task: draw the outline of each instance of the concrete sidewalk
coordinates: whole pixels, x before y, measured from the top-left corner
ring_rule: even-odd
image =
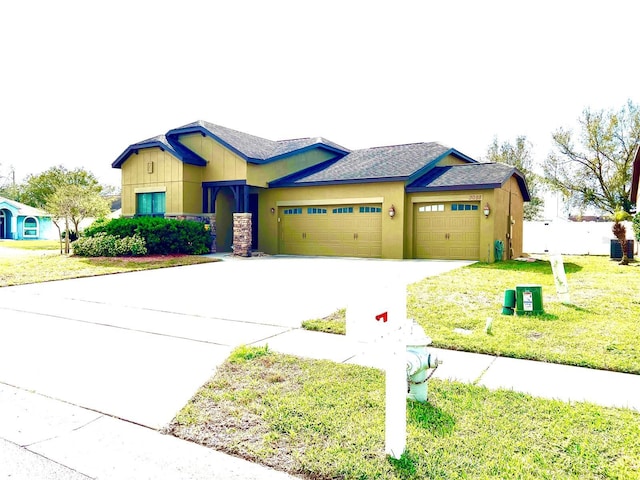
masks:
[[[97,478],[130,479],[246,479],[289,480],[296,477],[163,434],[155,430],[91,410],[86,409],[6,385],[0,384],[0,468],[0,478],[41,478],[78,479]],[[485,386],[490,389],[510,389],[541,397],[572,401],[586,401],[605,406],[630,408],[640,411],[640,376],[439,349],[431,349],[444,361],[433,377]],[[359,364],[381,368],[379,355],[361,352],[345,337],[295,329],[255,344],[267,344],[274,351],[307,357]]]
[[[354,291],[365,290],[373,279],[393,277],[407,283],[462,266],[466,262],[390,261],[299,258],[256,258],[194,266],[0,288],[0,478],[217,479],[292,479],[287,475],[160,433],[162,429],[237,345],[268,345],[271,350],[300,356],[381,367],[381,356],[367,352],[344,336],[300,330],[300,320],[323,316],[343,306]],[[566,401],[587,401],[606,406],[640,409],[640,376],[445,350],[436,350],[443,363],[433,377],[471,383],[493,389],[503,388]],[[251,300],[238,301],[237,286],[252,292]]]

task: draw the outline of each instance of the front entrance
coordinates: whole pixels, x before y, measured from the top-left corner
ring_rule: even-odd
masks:
[[[7,239],[11,238],[10,231],[10,227],[11,221],[10,223],[11,213],[7,210],[3,208],[0,212],[0,239]]]

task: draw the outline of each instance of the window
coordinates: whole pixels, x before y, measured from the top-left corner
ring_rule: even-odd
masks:
[[[37,238],[39,235],[39,229],[38,220],[34,217],[25,217],[23,225],[23,238]]]
[[[288,208],[290,209],[286,209],[283,211],[284,215],[295,215],[302,214],[302,208]]]
[[[307,208],[307,214],[325,214],[327,213],[327,209],[325,208]]]
[[[165,192],[155,192],[151,193],[140,193],[136,194],[136,215],[141,216],[164,216],[165,212]]]
[[[332,211],[333,214],[346,214],[353,213],[353,207],[340,207],[338,208],[334,208]]]
[[[418,210],[420,212],[443,212],[444,210],[444,204],[432,204],[428,205],[424,205],[419,207]]]
[[[359,207],[359,212],[362,213],[381,213],[382,210],[381,207],[376,207],[363,206]]]
[[[479,208],[477,204],[452,204],[451,206],[451,210],[454,211],[472,211],[476,210],[477,212],[478,208]]]

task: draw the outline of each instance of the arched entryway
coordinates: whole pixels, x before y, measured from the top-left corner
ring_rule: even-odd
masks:
[[[218,182],[203,182],[203,213],[214,213],[216,230],[216,252],[231,252],[234,241],[234,213],[252,213],[252,204],[256,212],[251,216],[255,218],[255,223],[251,226],[253,230],[257,230],[257,200],[256,195],[250,195],[250,188],[245,181],[222,181]],[[255,241],[252,247],[256,247]]]
[[[0,239],[12,239],[11,230],[11,212],[6,209],[0,209]]]

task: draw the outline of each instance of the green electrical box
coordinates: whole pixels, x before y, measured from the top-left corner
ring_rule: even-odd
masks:
[[[543,307],[542,290],[542,285],[518,285],[516,288],[516,315],[538,315],[544,313]]]

